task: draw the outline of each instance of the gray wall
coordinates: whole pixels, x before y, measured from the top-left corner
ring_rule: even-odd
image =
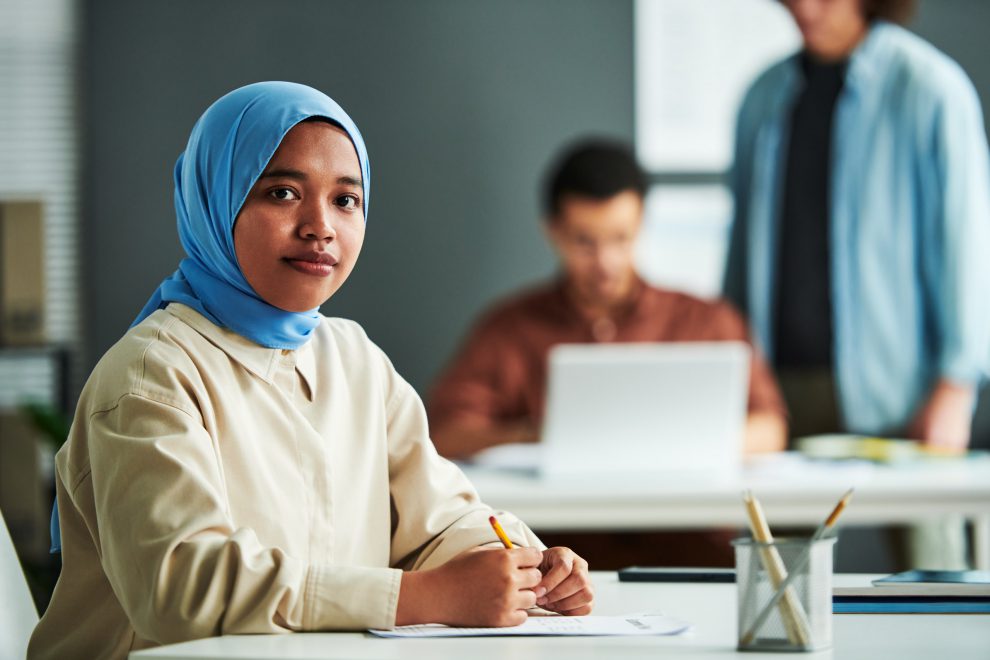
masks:
[[[633,138],[633,21],[631,0],[387,0],[360,1],[300,0],[278,3],[255,0],[87,0],[84,11],[86,140],[83,160],[85,288],[88,292],[87,361],[91,365],[124,331],[159,281],[173,270],[182,255],[173,223],[171,169],[195,119],[212,100],[235,86],[262,79],[288,79],[315,85],[341,102],[362,129],[372,156],[374,187],[366,246],[355,274],[323,311],[359,320],[417,389],[423,392],[476,313],[495,296],[553,271],[537,222],[537,181],[550,155],[569,138],[590,131]],[[984,30],[990,23],[990,3],[985,0],[924,0],[913,28],[960,62],[975,82],[985,108],[990,106],[990,67]],[[845,570],[885,572],[893,567],[881,551],[887,537],[859,530],[844,536],[838,564]],[[978,414],[975,442],[990,446],[990,399]]]
[[[288,79],[313,85],[340,101],[361,128],[372,156],[373,186],[366,243],[355,273],[323,312],[357,319],[422,393],[478,311],[495,296],[554,271],[539,229],[537,183],[549,156],[569,138],[591,131],[632,139],[632,10],[630,1],[596,0],[415,0],[261,2],[257,0],[169,1],[89,0],[85,13],[87,113],[84,160],[88,364],[92,364],[124,331],[161,279],[172,272],[182,255],[174,224],[171,170],[196,118],[214,99],[236,86],[263,79]]]
[[[921,0],[916,17],[909,27],[932,43],[959,63],[971,78],[979,94],[984,111],[984,121],[990,132],[990,53],[988,49],[987,28],[990,24],[990,3],[986,0]]]
[[[239,85],[262,79],[288,79],[315,85],[340,101],[362,129],[371,151],[374,185],[367,241],[355,275],[323,310],[358,320],[422,393],[478,311],[499,294],[551,273],[554,266],[538,226],[537,183],[549,156],[569,138],[589,131],[633,137],[633,16],[631,0],[296,0],[280,3],[251,0],[88,0],[84,7],[86,132],[83,166],[87,364],[91,365],[123,332],[159,281],[173,270],[182,255],[173,223],[171,168],[196,118],[214,98]],[[990,3],[985,0],[923,0],[912,28],[959,61],[973,79],[985,107],[990,107],[990,67],[983,27],[990,24]],[[990,406],[984,406],[980,428],[990,429]],[[980,431],[980,442],[990,445],[990,431]]]
[[[990,60],[986,30],[986,26],[990,25],[990,3],[986,0],[921,0],[916,18],[910,27],[958,62],[971,78],[979,94],[984,111],[984,121],[990,133]],[[990,449],[990,387],[984,387],[974,420],[972,446]],[[990,291],[990,283],[986,284]]]

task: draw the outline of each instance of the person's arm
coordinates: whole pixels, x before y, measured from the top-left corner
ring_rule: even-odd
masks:
[[[524,443],[536,443],[539,439],[538,429],[529,421],[503,422],[494,422],[486,420],[473,420],[461,418],[439,423],[432,432],[433,442],[440,454],[451,459],[463,459],[468,458],[484,449],[501,444]]]
[[[786,450],[788,429],[786,407],[772,371],[757,348],[751,344],[752,350],[747,421],[744,433],[744,451],[748,454],[781,451]]]
[[[752,412],[748,414],[744,434],[744,451],[748,454],[782,451],[786,449],[787,433],[787,425],[784,416],[777,412],[765,412]]]
[[[456,626],[514,626],[523,623],[528,616],[526,610],[535,606],[538,598],[546,594],[545,588],[538,588],[543,575],[538,568],[544,554],[535,548],[520,547],[512,550],[494,549],[479,551],[467,551],[433,570],[403,572],[395,623],[399,626],[428,623],[443,623]]]
[[[907,434],[911,438],[919,440],[924,444],[940,448],[952,452],[960,452],[966,449],[970,440],[972,417],[976,398],[975,385],[961,384],[943,379],[937,382],[925,402],[918,410],[908,428]]]
[[[588,615],[593,609],[594,597],[587,562],[568,548],[557,547],[544,550],[517,547],[513,549],[476,549],[466,551],[436,569],[404,572],[396,617],[396,626],[436,622],[462,626],[510,626],[522,624],[528,616],[526,610],[538,605],[544,609],[568,616]]]
[[[751,178],[754,132],[750,115],[753,111],[750,95],[756,93],[751,90],[742,103],[736,120],[733,163],[729,177],[730,186],[734,201],[725,271],[723,278],[723,294],[729,302],[744,313],[748,310],[748,211],[751,195]],[[749,409],[744,434],[744,451],[748,454],[783,451],[787,444],[787,424],[783,401],[771,369],[758,349],[753,345],[751,363]],[[751,334],[742,319],[741,335],[752,345]]]
[[[308,561],[262,542],[253,529],[235,526],[228,514],[227,497],[259,497],[262,493],[226,493],[214,438],[209,435],[196,411],[180,404],[127,393],[107,409],[90,414],[86,428],[89,467],[67,486],[72,504],[86,516],[101,558],[102,568],[138,637],[163,644],[222,634],[271,633],[305,630],[356,629],[392,626],[401,575],[398,569],[335,565]]]
[[[494,512],[481,502],[474,488],[456,465],[439,456],[429,440],[425,411],[416,393],[386,361],[388,385],[388,430],[390,486],[394,511],[392,564],[405,568],[395,623],[439,622],[457,625],[515,625],[525,619],[525,610],[543,597],[545,606],[565,614],[588,613],[594,601],[586,562],[566,548],[547,549],[523,523],[507,512]],[[513,543],[521,548],[504,550],[492,529],[488,518],[496,513]]]
[[[713,308],[711,321],[708,325],[709,332],[717,333],[715,339],[745,341],[751,348],[746,424],[744,431],[744,452],[748,454],[785,450],[787,443],[787,419],[786,406],[772,371],[759,349],[753,342],[744,317],[728,302],[718,302]]]
[[[525,371],[518,345],[512,340],[512,330],[495,315],[483,318],[471,332],[461,348],[437,381],[429,397],[430,432],[437,451],[443,456],[454,459],[468,458],[482,450],[495,445],[538,441],[539,435],[535,422],[518,407],[522,395],[520,379]]]
[[[934,166],[920,188],[925,196],[938,199],[932,222],[922,228],[922,278],[931,292],[932,319],[938,343],[937,366],[939,377],[909,426],[909,434],[925,443],[963,450],[968,444],[976,387],[986,374],[990,341],[990,299],[987,295],[987,284],[990,280],[990,180],[987,143],[979,101],[970,82],[960,71],[958,78],[942,80],[953,89],[943,92],[932,135]]]
[[[739,309],[746,312],[748,308],[747,274],[748,210],[751,193],[752,146],[753,140],[749,117],[750,109],[749,92],[739,108],[735,126],[733,160],[728,179],[733,199],[733,206],[725,268],[723,275],[722,288],[723,296]]]
[[[427,419],[422,403],[415,391],[392,367],[386,358],[382,356],[386,377],[388,454],[390,492],[394,510],[392,538],[391,564],[409,570],[425,570],[439,566],[463,552],[480,546],[499,547],[499,542],[487,520],[494,511],[481,501],[474,487],[458,466],[439,455],[430,440]],[[508,512],[496,512],[513,544],[544,549],[543,545],[527,526]]]

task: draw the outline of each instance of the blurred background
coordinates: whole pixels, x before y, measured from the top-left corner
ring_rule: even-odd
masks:
[[[183,255],[177,238],[172,200],[172,168],[198,115],[221,94],[249,82],[278,78],[309,84],[330,94],[350,113],[366,137],[373,171],[368,232],[361,262],[345,287],[323,309],[325,314],[357,319],[422,395],[479,311],[500,295],[553,274],[553,259],[541,236],[538,193],[542,173],[555,152],[574,138],[594,133],[633,141],[653,183],[640,255],[641,270],[651,281],[708,296],[718,293],[732,202],[723,183],[730,156],[732,123],[741,92],[759,69],[799,45],[793,23],[773,0],[294,0],[278,3],[249,0],[0,0],[0,247],[2,251],[0,361],[0,506],[26,564],[36,566],[36,591],[51,588],[46,525],[50,505],[51,459],[87,374],[106,349],[123,334],[158,283],[172,272]],[[990,103],[990,65],[985,43],[990,7],[986,0],[922,0],[911,28],[956,60],[973,80],[985,109]],[[990,406],[983,403],[974,422],[974,446],[990,446]],[[14,439],[34,434],[43,450]]]

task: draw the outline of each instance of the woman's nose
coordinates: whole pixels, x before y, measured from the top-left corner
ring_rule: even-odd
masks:
[[[299,231],[301,237],[307,240],[329,241],[335,239],[336,233],[333,224],[333,210],[322,203],[307,210]]]

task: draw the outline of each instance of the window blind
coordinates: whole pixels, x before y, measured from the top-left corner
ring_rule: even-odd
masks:
[[[74,365],[81,363],[79,259],[79,197],[78,184],[79,136],[77,91],[78,3],[74,0],[0,0],[0,201],[39,200],[44,206],[45,329],[48,342],[67,348],[73,356],[70,365],[72,391],[77,391]],[[5,348],[0,360],[15,360],[10,369],[0,370],[6,402],[12,401],[21,385],[27,392],[52,375],[44,360],[21,358]]]

